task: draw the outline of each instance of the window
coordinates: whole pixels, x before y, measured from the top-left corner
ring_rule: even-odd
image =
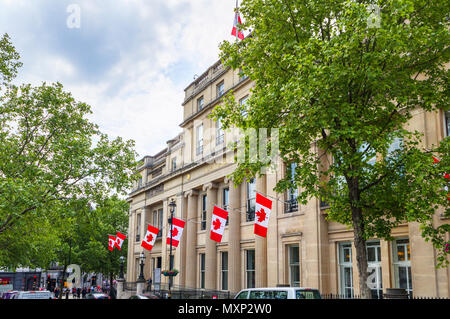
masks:
[[[138,213],[136,216],[136,242],[139,242],[140,240],[141,223],[141,213]]]
[[[202,198],[202,203],[201,208],[202,206],[201,219],[201,230],[205,230],[206,228],[207,210],[207,195],[203,195]]]
[[[163,214],[163,209],[158,209],[160,210],[155,210],[153,213],[153,226],[157,227],[159,230],[158,235],[157,233],[157,238],[159,238],[162,236]]]
[[[172,166],[172,171],[175,171],[177,166],[176,163],[176,158],[173,158],[172,161],[171,168]]]
[[[199,111],[203,109],[204,105],[204,98],[203,96],[197,99],[197,111]]]
[[[244,73],[242,68],[240,68],[239,71],[239,81],[242,81],[248,78],[248,76]]]
[[[351,243],[339,243],[339,266],[340,282],[339,280],[340,286],[340,293],[346,298],[352,298],[354,293],[353,284],[352,259],[352,247]]]
[[[219,145],[224,143],[224,132],[222,126],[221,121],[219,118],[216,123],[216,145]]]
[[[445,114],[445,134],[446,136],[450,136],[450,111],[446,111]]]
[[[287,193],[287,199],[285,203],[285,213],[288,213],[293,212],[298,210],[298,203],[297,199],[298,195],[298,190],[297,185],[295,179],[295,172],[297,165],[298,164],[293,162],[289,164],[287,174],[288,174],[290,178],[291,186]]]
[[[221,289],[224,290],[228,290],[228,252],[222,252],[221,255]]]
[[[246,288],[255,288],[255,250],[246,250]]]
[[[201,155],[203,152],[203,125],[201,125],[197,127],[196,132],[196,155]]]
[[[200,254],[200,288],[205,288],[205,254]]]
[[[406,290],[411,296],[412,292],[412,287],[411,264],[411,259],[409,239],[399,239],[393,242],[393,260],[394,264],[395,284],[395,288],[402,288]]]
[[[367,242],[366,247],[367,252],[368,270],[368,285],[372,292],[372,298],[377,299],[382,297],[382,280],[381,257],[381,250],[379,241],[374,241],[370,242]]]
[[[242,109],[241,111],[241,115],[244,117],[246,117],[248,114],[248,110],[246,108],[246,104],[249,97],[248,95],[244,97],[239,100],[239,104]]]
[[[289,282],[291,287],[300,287],[300,272],[299,251],[299,245],[290,245],[286,248],[288,248],[289,273]]]
[[[229,205],[229,188],[224,188],[223,191],[223,209],[227,211],[228,211]],[[227,216],[226,225],[230,224],[229,223],[229,213]]]
[[[224,87],[224,81],[220,82],[216,87],[217,93],[217,97],[221,97],[224,93],[225,92]]]
[[[246,221],[254,221],[255,217],[256,201],[256,183],[254,178],[253,178],[248,182],[247,183],[247,208]]]
[[[374,155],[370,158],[367,157],[370,155],[374,152],[372,148],[370,146],[368,149],[369,144],[365,142],[360,146],[359,151],[360,153],[364,153],[362,160],[366,162],[368,164],[373,166],[374,164],[375,166],[376,159],[376,155]]]

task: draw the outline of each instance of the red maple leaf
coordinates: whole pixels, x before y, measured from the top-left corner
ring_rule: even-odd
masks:
[[[219,219],[215,219],[213,223],[213,228],[214,230],[218,230],[221,226],[221,223]]]
[[[147,242],[151,242],[153,238],[154,237],[150,234],[149,234],[146,239]]]
[[[178,232],[178,230],[179,229],[175,228],[171,231],[171,236],[172,238],[177,236]]]
[[[266,214],[263,208],[261,208],[261,210],[257,212],[256,211],[256,215],[258,216],[258,222],[263,222],[266,218]]]

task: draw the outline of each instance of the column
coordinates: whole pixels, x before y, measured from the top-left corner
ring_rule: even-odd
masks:
[[[267,238],[256,235],[255,236],[255,287],[267,287]],[[262,194],[260,195],[266,196],[267,194],[266,179],[266,175],[256,178],[256,192]]]
[[[196,219],[198,211],[198,192],[194,190],[186,191],[184,195],[187,199],[187,220],[185,225],[186,237],[186,262],[184,270],[185,274],[185,286],[192,288],[196,287],[197,266],[196,257],[197,231],[197,226]]]
[[[233,181],[229,180],[229,225],[228,232],[229,230],[228,251],[229,267],[228,271],[229,277],[229,288],[231,292],[236,293],[241,290],[241,265],[240,242],[240,237],[241,207],[241,185],[235,185]]]
[[[205,253],[205,289],[217,289],[216,281],[217,275],[217,253],[216,242],[209,238],[209,231],[211,223],[213,207],[217,204],[217,191],[218,185],[215,183],[208,183],[203,186],[203,190],[207,192],[207,209],[206,232],[206,237],[205,242],[206,246]]]

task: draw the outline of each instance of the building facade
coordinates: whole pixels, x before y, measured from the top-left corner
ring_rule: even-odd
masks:
[[[173,199],[176,204],[174,216],[186,222],[181,241],[173,254],[174,268],[180,271],[173,283],[180,286],[229,291],[235,293],[244,288],[274,286],[281,284],[317,288],[324,294],[340,294],[349,297],[360,294],[352,231],[342,224],[326,220],[327,205],[318,199],[311,200],[305,205],[298,204],[296,198],[299,190],[295,189],[280,195],[273,190],[277,182],[286,175],[287,166],[279,161],[277,170],[235,186],[227,177],[238,165],[233,163],[234,153],[225,147],[234,137],[223,131],[220,124],[208,116],[213,108],[222,102],[222,96],[232,89],[236,102],[245,103],[253,83],[239,72],[225,67],[218,61],[187,87],[183,104],[184,120],[180,125],[182,132],[167,143],[167,147],[156,155],[144,157],[139,168],[141,178],[129,195],[130,209],[129,217],[127,281],[136,281],[139,275],[139,254],[145,251],[144,276],[155,284],[168,282],[168,277],[161,276],[161,270],[169,269],[169,247],[166,243],[168,228],[169,204]],[[393,229],[394,242],[373,238],[367,245],[371,289],[374,296],[378,296],[388,288],[404,288],[415,296],[450,297],[450,268],[436,269],[435,251],[430,243],[423,241],[418,223],[408,223]],[[450,114],[443,111],[431,113],[418,110],[408,125],[424,133],[423,146],[428,148],[442,140],[450,131]],[[266,239],[253,234],[256,192],[269,196],[274,201]],[[215,205],[230,212],[221,244],[209,239],[212,210]],[[158,227],[160,232],[151,253],[140,246],[148,224]],[[433,220],[436,225],[448,222],[439,211]]]

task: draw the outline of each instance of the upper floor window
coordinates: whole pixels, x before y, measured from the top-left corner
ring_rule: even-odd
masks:
[[[239,81],[242,81],[248,78],[248,76],[244,73],[242,68],[240,68],[239,71]]]
[[[293,212],[298,210],[298,203],[297,199],[298,195],[298,188],[295,179],[295,172],[297,165],[297,163],[293,162],[289,164],[288,168],[287,173],[290,179],[290,183],[291,185],[287,193],[287,199],[285,205],[285,211],[286,213]]]
[[[203,125],[201,125],[197,127],[196,132],[196,155],[199,155],[203,153]]]
[[[223,191],[223,209],[227,211],[228,211],[229,205],[229,188],[224,188]],[[227,216],[226,225],[228,225],[229,221],[229,216]]]
[[[136,242],[139,242],[140,240],[141,224],[141,213],[138,213],[136,216]]]
[[[176,160],[176,158],[173,158],[172,160],[172,164],[171,165],[172,171],[175,171],[177,167]]]
[[[224,132],[222,126],[221,120],[219,118],[216,123],[216,145],[220,145],[220,144],[224,143]]]
[[[197,99],[197,111],[199,111],[203,109],[204,105],[204,98],[203,96]]]
[[[219,83],[216,88],[217,90],[217,97],[218,97],[222,96],[225,92],[224,85],[224,81],[223,81]]]
[[[446,111],[445,114],[445,130],[446,136],[450,136],[450,111]]]
[[[253,178],[248,182],[247,183],[247,208],[246,221],[254,221],[255,217],[256,201],[256,183],[254,178]]]
[[[201,230],[205,230],[206,229],[207,211],[207,195],[203,195],[202,198],[202,204],[201,221]]]
[[[158,228],[159,230],[157,237],[158,238],[162,236],[163,216],[163,210],[161,207],[161,209],[153,211],[152,222],[153,226]]]

